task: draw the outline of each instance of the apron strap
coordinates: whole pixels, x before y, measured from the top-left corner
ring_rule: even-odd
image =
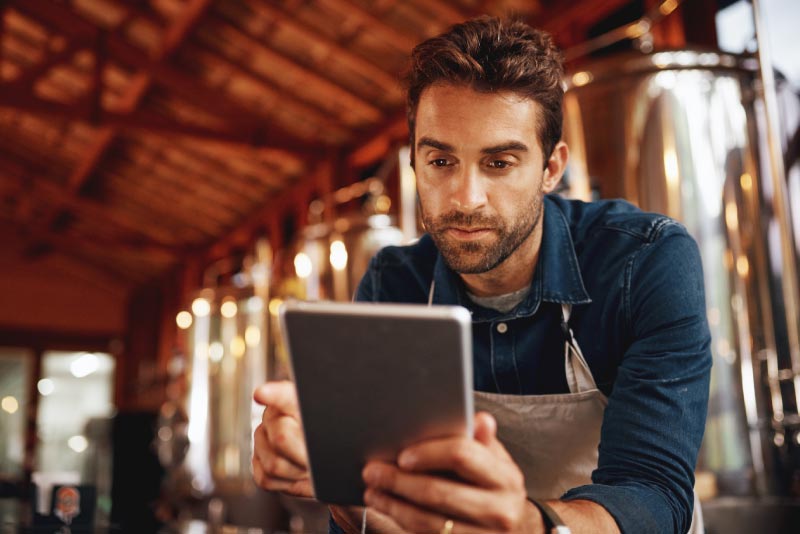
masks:
[[[594,380],[590,369],[575,338],[572,330],[569,324],[569,320],[571,313],[571,304],[562,304],[562,321],[561,326],[565,336],[565,350],[564,354],[565,362],[565,372],[568,385],[571,393],[576,393],[598,389]]]
[[[576,393],[598,389],[594,380],[590,369],[574,337],[573,331],[569,326],[569,320],[571,313],[571,305],[567,304],[562,304],[562,321],[561,326],[565,336],[565,372],[568,385],[571,393]],[[432,280],[429,290],[428,301],[428,306],[432,306],[433,302],[435,287],[435,280]]]

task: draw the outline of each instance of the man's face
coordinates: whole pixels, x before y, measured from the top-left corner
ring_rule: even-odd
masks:
[[[435,85],[423,90],[417,109],[415,136],[415,168],[423,221],[449,267],[462,275],[490,272],[517,251],[540,228],[543,194],[551,190],[558,181],[547,180],[541,147],[537,135],[538,103],[509,92],[481,93],[464,86]]]

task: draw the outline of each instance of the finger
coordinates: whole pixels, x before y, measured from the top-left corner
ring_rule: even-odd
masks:
[[[493,529],[504,529],[516,524],[520,519],[514,515],[522,508],[519,501],[524,500],[524,493],[518,492],[492,491],[441,478],[428,475],[404,472],[391,465],[373,462],[364,469],[364,477],[369,489],[376,489],[393,497],[399,497],[403,500],[427,510],[433,510],[445,516]]]
[[[436,534],[442,531],[443,527],[449,518],[439,514],[425,510],[396,498],[379,490],[369,488],[365,493],[364,499],[366,504],[373,509],[389,516],[403,528],[412,532]],[[487,534],[488,530],[462,522],[453,520],[453,527],[450,534]]]
[[[263,489],[271,491],[278,491],[296,496],[309,497],[313,497],[313,487],[309,478],[305,478],[294,480],[288,480],[267,476],[257,456],[253,456],[252,461],[253,477],[257,485]]]
[[[519,475],[519,468],[505,455],[499,455],[474,439],[452,438],[444,440],[430,440],[410,447],[401,452],[398,458],[398,464],[404,470],[417,472],[428,471],[444,471],[454,473],[465,480],[484,487],[506,487],[509,481],[516,482],[515,475]]]
[[[294,384],[288,381],[275,381],[265,383],[254,391],[253,398],[258,403],[267,406],[267,412],[264,417],[270,416],[275,417],[283,415],[288,415],[299,419],[299,410],[296,391]]]
[[[305,466],[296,464],[288,459],[279,455],[272,446],[267,437],[266,432],[260,424],[254,435],[254,454],[259,460],[265,474],[271,477],[293,480],[308,477],[308,473]]]
[[[497,437],[497,423],[494,417],[488,412],[478,412],[475,416],[475,430],[474,435],[475,439],[487,447],[494,452],[511,460],[511,456]]]
[[[474,418],[474,435],[475,439],[487,446],[494,440],[496,440],[497,425],[493,416],[487,412],[478,412]]]
[[[277,453],[302,468],[306,468],[308,464],[307,454],[304,435],[300,423],[295,419],[289,416],[285,416],[267,422],[264,426],[266,431],[266,435],[272,449]]]

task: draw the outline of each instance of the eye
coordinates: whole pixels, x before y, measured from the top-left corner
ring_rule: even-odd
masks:
[[[429,164],[435,167],[444,167],[448,166],[449,163],[447,159],[443,158],[437,158],[430,161]]]
[[[511,163],[507,161],[503,160],[492,160],[487,163],[488,167],[499,170],[506,169],[510,167]]]

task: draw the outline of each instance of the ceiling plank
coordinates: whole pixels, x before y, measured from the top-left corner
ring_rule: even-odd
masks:
[[[258,51],[277,72],[289,72],[295,77],[305,80],[308,84],[314,86],[319,94],[325,94],[327,98],[332,98],[341,102],[343,106],[369,120],[379,120],[382,113],[380,109],[360,96],[356,95],[329,76],[324,76],[300,65],[269,48],[265,47],[256,37],[245,32],[240,28],[226,20],[215,22],[215,26],[235,32],[247,46]]]
[[[397,81],[395,77],[385,71],[379,66],[347,49],[335,41],[324,36],[317,30],[301,22],[294,16],[280,7],[276,3],[263,0],[259,0],[257,9],[268,15],[271,20],[276,21],[281,25],[301,35],[310,43],[320,44],[327,49],[327,56],[317,58],[315,67],[319,68],[333,57],[346,64],[353,70],[360,73],[371,80],[385,91],[390,92],[397,92]]]
[[[293,108],[294,115],[299,115],[317,124],[323,129],[334,132],[338,137],[348,137],[349,133],[344,126],[344,121],[341,116],[352,114],[352,110],[344,108],[339,110],[327,109],[317,100],[304,99],[303,101],[296,97],[297,91],[293,89],[293,94],[284,89],[279,87],[271,80],[256,71],[250,70],[243,60],[234,57],[222,56],[223,52],[214,49],[206,43],[197,43],[192,45],[200,49],[192,55],[197,57],[202,54],[224,63],[229,67],[239,76],[255,81],[264,88],[265,93],[273,93],[276,97],[277,106],[283,108]],[[380,113],[373,120],[379,120]]]
[[[184,5],[184,10],[165,31],[160,49],[154,55],[154,61],[158,63],[168,61],[170,57],[183,42],[196,24],[210,6],[211,0],[191,0]],[[118,132],[113,128],[107,126],[101,128],[94,143],[86,152],[86,156],[73,170],[67,182],[68,189],[80,194],[90,176],[94,173],[104,157],[108,149],[116,141]],[[121,107],[123,113],[133,113],[139,106],[143,98],[152,85],[154,80],[153,76],[148,72],[139,72],[133,78],[122,99]],[[95,61],[99,63],[99,57],[104,54],[104,50],[96,49],[95,54]],[[103,40],[99,39],[101,46]]]
[[[0,85],[0,107],[12,108],[50,118],[56,116],[88,123],[105,125],[134,132],[141,130],[164,134],[175,134],[240,147],[249,147],[272,148],[289,152],[301,156],[310,157],[326,147],[317,143],[277,138],[269,139],[254,135],[248,131],[249,124],[232,120],[228,120],[228,130],[223,131],[184,123],[147,112],[140,111],[133,115],[114,111],[100,110],[95,117],[86,102],[66,103],[47,100],[28,94],[22,94]]]
[[[553,2],[553,7],[546,9],[540,14],[532,18],[529,22],[533,26],[541,28],[554,35],[558,34],[572,26],[588,26],[624,5],[629,4],[631,0],[581,0],[573,2]]]
[[[20,76],[15,79],[8,82],[7,88],[13,90],[25,90],[32,91],[34,82],[56,65],[64,62],[71,58],[81,47],[75,41],[67,41],[61,50],[48,54],[41,62],[22,72]]]
[[[268,146],[277,141],[284,145],[289,144],[308,147],[309,143],[304,140],[293,138],[288,132],[276,130],[259,119],[256,111],[226,97],[218,91],[198,83],[196,79],[177,70],[170,64],[154,61],[145,53],[117,35],[111,34],[108,39],[109,58],[140,69],[156,79],[158,84],[166,86],[185,101],[217,116],[224,122],[228,122],[232,119],[240,123],[236,127],[245,137],[252,138],[257,146]],[[72,38],[81,42],[92,42],[100,30],[92,23],[74,12],[65,5],[47,0],[9,0],[16,9],[44,24],[57,29]]]
[[[38,169],[28,163],[22,163],[6,157],[0,152],[0,160],[4,172],[2,177],[16,181],[19,185],[16,189],[22,189],[35,198],[54,204],[65,204],[71,209],[94,220],[98,224],[114,226],[129,235],[133,239],[160,245],[166,248],[172,248],[178,246],[175,233],[165,230],[158,226],[142,224],[141,220],[129,216],[120,210],[110,209],[96,201],[80,197],[70,192],[65,188],[49,180],[37,177]]]
[[[32,240],[45,243],[56,248],[63,246],[74,248],[102,250],[114,254],[125,254],[144,257],[156,261],[174,261],[183,255],[193,253],[194,249],[161,245],[156,243],[118,238],[111,239],[78,235],[73,232],[56,232],[40,223],[24,220],[19,220],[0,214],[0,218],[15,227],[19,235]]]
[[[360,25],[378,33],[383,40],[389,43],[398,50],[405,53],[409,53],[413,47],[417,44],[418,40],[415,36],[410,36],[399,31],[360,5],[350,0],[336,0],[335,5],[348,16],[356,20]]]

